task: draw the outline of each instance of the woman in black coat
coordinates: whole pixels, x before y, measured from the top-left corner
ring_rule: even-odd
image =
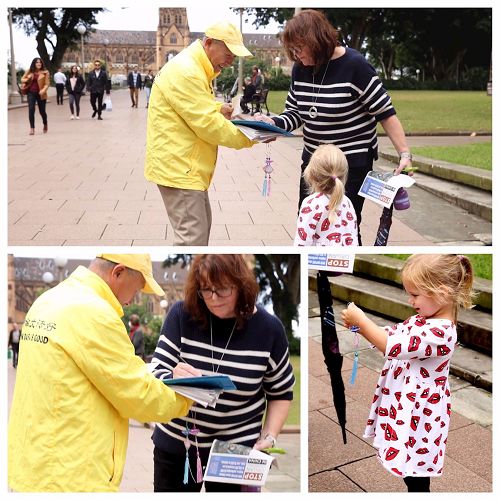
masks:
[[[83,78],[80,74],[77,66],[73,65],[71,68],[69,77],[66,82],[66,89],[68,93],[69,97],[69,103],[71,114],[71,120],[75,119],[75,115],[74,111],[76,106],[76,119],[79,120],[80,106],[80,99],[83,93],[85,86],[85,82]]]

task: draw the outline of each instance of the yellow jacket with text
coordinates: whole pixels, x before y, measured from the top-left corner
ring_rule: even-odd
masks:
[[[49,492],[53,491],[78,492],[106,492],[117,491],[122,477],[128,441],[128,419],[164,422],[187,414],[191,401],[177,394],[148,372],[146,365],[135,353],[121,318],[124,311],[109,287],[98,275],[84,267],[79,267],[70,277],[38,298],[28,312],[22,329],[18,368],[8,427],[8,479],[10,488],[19,492]]]
[[[203,191],[208,190],[216,165],[218,145],[239,149],[255,144],[219,112],[223,103],[215,101],[212,84],[216,74],[199,39],[185,49],[165,65],[155,77],[148,108],[145,174],[146,179],[162,186]]]

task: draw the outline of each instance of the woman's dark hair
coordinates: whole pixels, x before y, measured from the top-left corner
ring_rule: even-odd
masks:
[[[331,58],[335,48],[340,45],[338,30],[333,27],[323,13],[319,11],[307,9],[302,11],[291,19],[287,21],[284,31],[281,35],[288,57],[295,62],[300,62],[293,53],[291,49],[300,46],[307,46],[315,63],[315,72],[322,66],[328,63]]]
[[[79,70],[77,65],[72,65],[70,69],[70,75],[68,76],[72,77],[74,75],[77,77],[80,76]],[[73,68],[76,68],[76,72],[74,73],[73,72]]]
[[[235,287],[234,293],[238,294],[235,310],[238,329],[242,327],[245,322],[253,313],[259,288],[255,276],[243,256],[238,254],[203,254],[195,257],[186,282],[184,306],[192,318],[204,328],[207,328],[210,313],[203,299],[199,297],[198,290],[203,287],[210,286],[215,288],[230,285]]]
[[[42,65],[41,70],[45,70],[45,66],[42,59],[38,57],[37,57],[33,59],[31,64],[30,67],[30,72],[34,73],[35,71],[36,73],[36,64],[39,60],[40,61]]]

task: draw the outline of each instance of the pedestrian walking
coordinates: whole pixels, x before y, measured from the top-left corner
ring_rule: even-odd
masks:
[[[450,361],[457,341],[456,323],[459,308],[472,308],[473,271],[469,259],[462,255],[429,254],[411,256],[403,267],[401,275],[404,288],[409,296],[409,302],[417,314],[394,326],[381,328],[366,316],[362,310],[352,303],[341,313],[344,325],[349,328],[357,325],[360,334],[384,354],[387,360],[380,374],[363,438],[374,438],[373,444],[378,450],[378,459],[386,470],[396,476],[403,478],[409,492],[430,492],[430,477],[438,477],[442,475],[451,411],[451,396],[449,382]]]
[[[48,132],[48,120],[46,110],[47,93],[50,83],[50,73],[46,70],[42,59],[37,57],[32,60],[29,70],[25,73],[21,79],[22,87],[26,92],[28,103],[28,109],[30,128],[29,135],[35,135],[35,110],[36,104],[42,118],[44,134]]]
[[[57,103],[57,105],[63,105],[63,98],[64,90],[67,79],[66,75],[62,72],[62,68],[58,68],[58,70],[54,75],[54,81],[56,89]]]
[[[294,243],[297,246],[358,246],[358,235],[356,214],[351,202],[345,194],[344,189],[348,173],[348,165],[346,157],[340,149],[333,145],[322,145],[316,150],[304,172],[304,179],[312,193],[304,199],[300,208],[297,223],[297,230]]]
[[[87,89],[90,93],[90,100],[93,111],[92,118],[95,118],[96,114],[98,116],[98,120],[102,120],[103,101],[104,93],[108,87],[108,78],[105,70],[101,69],[101,61],[97,58],[94,62],[94,69],[89,73],[86,85]]]
[[[233,111],[232,104],[215,102],[212,82],[224,67],[230,67],[235,56],[245,57],[252,55],[244,45],[241,32],[233,25],[227,22],[220,22],[207,29],[203,39],[194,42],[165,64],[156,76],[152,88],[147,124],[145,175],[146,179],[158,185],[174,234],[174,245],[208,245],[212,219],[208,189],[215,171],[218,145],[239,149],[255,145],[229,119]]]
[[[253,273],[242,255],[196,255],[191,267],[186,284],[184,301],[176,303],[170,310],[162,328],[160,339],[152,360],[157,377],[182,377],[220,374],[229,376],[237,387],[237,391],[224,393],[223,399],[219,399],[215,408],[206,409],[194,403],[187,417],[156,425],[153,435],[154,449],[154,492],[200,492],[203,482],[202,475],[213,441],[217,439],[253,447],[258,450],[273,447],[286,420],[293,395],[294,375],[289,359],[287,338],[281,321],[256,303],[259,288]],[[209,492],[242,492],[241,485],[212,482],[205,482],[205,490]]]
[[[306,9],[287,21],[282,39],[289,58],[295,63],[292,69],[291,84],[283,113],[272,118],[259,114],[256,119],[273,124],[288,131],[292,131],[303,126],[304,144],[301,169],[303,173],[317,147],[322,144],[335,144],[344,152],[348,161],[349,173],[346,188],[346,194],[353,204],[356,214],[359,230],[364,199],[358,192],[368,172],[373,169],[373,161],[378,158],[377,123],[381,124],[400,156],[399,167],[395,170],[398,174],[411,163],[411,155],[402,126],[390,99],[375,70],[360,53],[351,48],[340,46],[338,32],[320,11]],[[303,177],[300,178],[299,207],[308,193]],[[359,245],[362,238],[359,232]]]
[[[20,338],[21,334],[21,330],[17,323],[13,323],[12,328],[9,335],[8,347],[12,349],[13,358],[12,358],[13,368],[17,368],[18,361],[19,347]]]
[[[149,106],[149,101],[152,87],[154,79],[154,74],[153,76],[152,70],[148,70],[148,71],[144,79],[143,87],[145,91],[147,101],[146,104],[146,108],[150,107]]]
[[[132,107],[138,108],[139,92],[142,88],[142,78],[140,73],[138,73],[137,68],[133,68],[135,69],[131,72],[130,72],[127,80],[132,104],[131,108]]]
[[[118,490],[122,478],[127,448],[129,417],[141,421],[167,421],[187,414],[191,401],[177,394],[150,373],[143,361],[136,356],[122,320],[123,306],[130,304],[137,292],[165,295],[153,277],[151,260],[148,254],[99,254],[87,267],[80,266],[65,280],[36,299],[26,315],[20,346],[20,355],[8,427],[8,480],[10,488],[19,492],[113,492]]]
[[[129,319],[129,326],[130,330],[129,333],[129,337],[134,347],[135,352],[136,356],[138,356],[143,360],[145,356],[145,349],[144,334],[140,322],[140,317],[136,314],[132,314]]]
[[[66,82],[66,88],[69,98],[69,103],[71,114],[70,120],[74,120],[76,118],[78,121],[80,118],[80,100],[85,88],[85,82],[83,78],[79,72],[78,66],[74,65],[71,68],[69,77]],[[76,116],[75,115],[76,110]]]

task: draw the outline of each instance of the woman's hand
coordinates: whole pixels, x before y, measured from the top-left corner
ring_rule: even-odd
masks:
[[[342,311],[341,315],[343,323],[346,328],[350,328],[352,326],[358,326],[366,317],[365,313],[358,307],[352,302],[348,304],[347,308]]]
[[[181,363],[176,364],[178,365],[173,369],[173,378],[198,377],[203,375],[201,371],[186,363]]]
[[[256,113],[254,116],[254,118],[256,121],[260,121],[271,125],[275,125],[275,122],[269,117],[260,113]]]
[[[399,165],[394,172],[394,175],[400,175],[403,170],[407,168],[409,169],[406,175],[413,176],[412,163],[411,159],[407,158],[401,158],[399,164]]]
[[[264,437],[260,436],[254,445],[253,448],[260,451],[261,450],[269,448],[274,448],[276,443],[276,438],[268,434]]]

